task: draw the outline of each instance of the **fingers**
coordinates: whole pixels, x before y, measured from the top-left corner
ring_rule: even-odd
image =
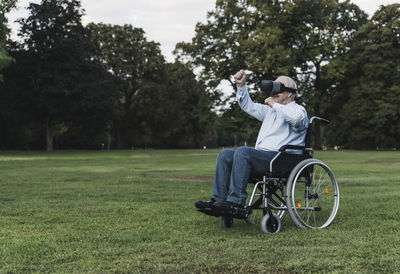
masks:
[[[275,101],[272,97],[267,97],[269,98],[266,98],[264,103],[269,106],[272,107],[274,105]]]
[[[240,87],[244,85],[246,78],[246,74],[244,70],[241,70],[235,74],[234,77],[235,80],[237,85]]]
[[[237,72],[234,76],[234,78],[235,80],[240,78],[241,75],[241,71]]]
[[[234,75],[235,80],[239,80],[242,79],[245,74],[244,70],[241,70]]]

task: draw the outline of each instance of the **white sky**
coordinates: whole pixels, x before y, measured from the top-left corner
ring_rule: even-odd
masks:
[[[160,43],[161,50],[167,61],[172,62],[174,59],[172,53],[175,47],[176,43],[183,41],[190,42],[194,34],[195,26],[197,22],[206,22],[207,16],[207,12],[214,9],[216,0],[81,0],[82,6],[85,10],[86,14],[83,19],[84,24],[91,22],[99,23],[100,22],[111,24],[130,24],[134,26],[143,28],[146,33],[147,38]],[[10,13],[8,17],[10,25],[12,28],[12,37],[15,39],[20,25],[13,23],[16,19],[27,16],[26,8],[29,2],[40,3],[40,0],[18,0],[18,9]],[[377,10],[379,6],[399,2],[399,0],[353,0],[357,5],[371,16]]]

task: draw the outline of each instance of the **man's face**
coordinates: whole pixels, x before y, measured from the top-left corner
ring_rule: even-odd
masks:
[[[280,104],[284,104],[284,105],[290,102],[292,100],[289,100],[291,94],[292,93],[284,91],[286,92],[279,93],[275,95],[271,96],[274,100],[275,102]]]

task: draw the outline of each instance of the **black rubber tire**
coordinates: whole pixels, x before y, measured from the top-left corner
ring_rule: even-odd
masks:
[[[261,221],[261,228],[263,232],[268,234],[272,234],[280,232],[281,228],[281,220],[279,216],[277,214],[273,213],[271,217],[269,214],[264,215],[264,216]]]

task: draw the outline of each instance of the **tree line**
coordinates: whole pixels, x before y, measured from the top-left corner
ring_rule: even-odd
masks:
[[[16,6],[16,0],[5,0],[0,5],[0,149],[111,148],[150,147],[177,148],[228,146],[255,143],[260,124],[241,111],[232,97],[224,98],[220,86],[221,81],[226,81],[235,90],[232,75],[241,68],[248,70],[248,84],[254,101],[262,102],[266,95],[258,91],[261,79],[274,79],[281,74],[290,76],[298,83],[299,91],[297,101],[304,105],[310,115],[318,115],[331,120],[331,125],[321,128],[314,126],[314,147],[331,146],[360,149],[399,148],[400,122],[399,96],[400,92],[400,4],[381,6],[371,18],[356,5],[349,1],[325,0],[318,1],[300,0],[285,1],[267,0],[216,0],[215,9],[208,13],[206,23],[197,23],[192,42],[178,43],[174,52],[176,59],[172,64],[165,61],[158,43],[147,39],[144,30],[128,25],[113,25],[94,23],[83,26],[81,20],[84,13],[79,0],[44,0],[39,4],[29,4],[29,17],[20,19],[19,41],[11,41],[5,15]]]
[[[30,16],[19,20],[21,42],[9,41],[8,46],[9,55],[14,61],[2,71],[3,79],[1,86],[1,148],[35,148],[51,150],[55,148],[79,148],[188,147],[201,146],[205,144],[216,145],[214,121],[216,114],[210,111],[213,101],[203,82],[198,81],[188,65],[179,62],[167,63],[161,53],[159,44],[145,38],[144,30],[127,25],[89,24],[83,27],[81,20],[83,13],[80,2],[76,0],[44,0],[39,4],[30,4],[28,8]]]

